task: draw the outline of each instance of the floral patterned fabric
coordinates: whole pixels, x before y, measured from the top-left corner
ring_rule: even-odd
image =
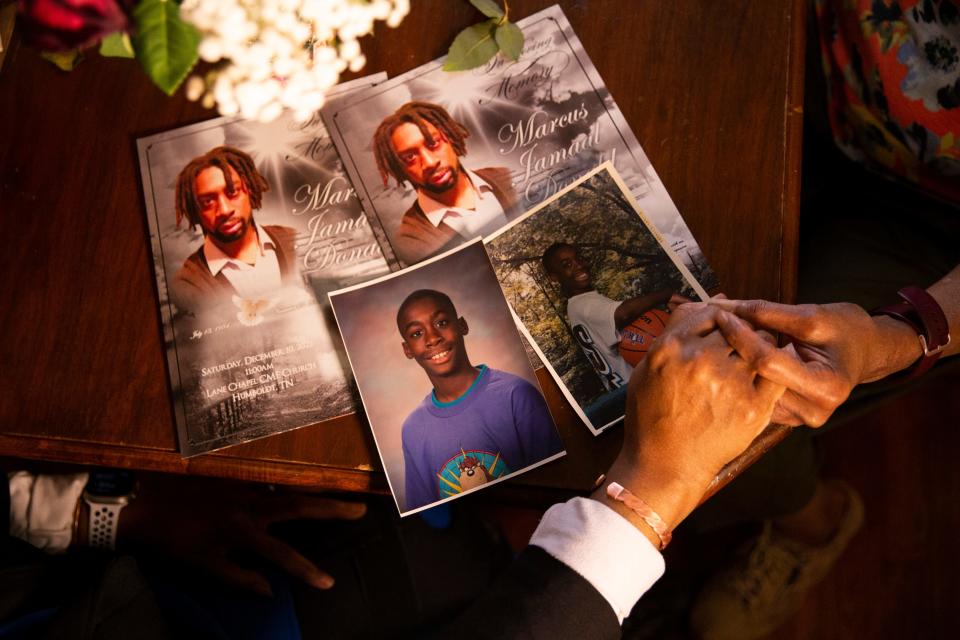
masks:
[[[821,52],[827,84],[829,115],[834,138],[841,150],[851,158],[870,167],[903,178],[951,202],[960,204],[960,0],[814,0]]]

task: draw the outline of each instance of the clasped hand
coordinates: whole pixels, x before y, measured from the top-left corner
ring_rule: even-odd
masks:
[[[643,498],[664,520],[673,525],[681,521],[698,503],[705,489],[724,465],[745,450],[767,425],[784,390],[782,385],[759,375],[750,362],[739,356],[720,331],[720,323],[736,320],[729,312],[699,303],[681,305],[663,333],[633,373],[629,384],[623,448],[607,475]]]
[[[731,312],[720,317],[718,327],[730,345],[761,376],[785,387],[786,391],[778,403],[772,420],[792,426],[803,424],[813,427],[822,426],[857,384],[877,380],[906,366],[920,355],[917,337],[907,325],[887,318],[873,318],[857,305],[846,303],[819,305],[784,305],[761,300],[743,301],[712,299],[709,305]],[[787,339],[786,346],[780,348],[757,333],[754,328],[778,332]]]

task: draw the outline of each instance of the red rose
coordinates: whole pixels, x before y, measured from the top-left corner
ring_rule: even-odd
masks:
[[[83,47],[94,43],[110,33],[128,30],[131,25],[128,13],[137,0],[18,0],[18,24],[27,43],[35,48],[46,51],[64,51]]]

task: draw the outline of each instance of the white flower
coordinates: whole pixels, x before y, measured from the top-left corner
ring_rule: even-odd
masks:
[[[204,61],[226,63],[205,78],[194,76],[188,81],[187,94],[191,100],[202,99],[206,106],[215,102],[222,115],[241,113],[246,117],[268,121],[277,118],[285,108],[292,109],[297,120],[307,120],[323,105],[325,91],[335,84],[344,70],[358,71],[367,63],[356,38],[372,32],[375,21],[380,20],[396,27],[409,11],[409,0],[184,0],[180,7],[181,17],[195,26],[201,33],[200,56]]]
[[[921,16],[915,9],[905,13],[904,19],[910,30],[911,37],[900,46],[897,55],[898,61],[904,64],[909,70],[901,82],[901,90],[909,98],[921,100],[928,111],[935,112],[944,107],[939,94],[943,90],[949,90],[957,80],[960,69],[960,25],[955,24],[938,23],[935,14]]]

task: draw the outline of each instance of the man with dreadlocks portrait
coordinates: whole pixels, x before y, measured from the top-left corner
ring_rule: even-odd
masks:
[[[253,212],[261,207],[262,196],[269,188],[269,184],[259,172],[249,154],[235,148],[221,145],[190,161],[178,176],[176,187],[176,218],[177,226],[185,218],[192,227],[200,226],[204,236],[203,245],[187,259],[171,281],[170,292],[174,304],[181,310],[188,313],[229,300],[234,295],[247,300],[261,299],[297,277],[296,258],[294,247],[295,229],[282,226],[262,226],[254,221]]]
[[[509,169],[498,167],[471,170],[464,167],[460,159],[467,154],[466,139],[471,133],[441,106],[433,103],[415,101],[406,103],[382,121],[374,135],[373,144],[377,165],[385,187],[392,176],[400,186],[406,181],[417,191],[417,198],[403,216],[394,238],[394,248],[401,260],[409,265],[452,248],[467,240],[493,232],[506,224],[518,201],[512,186]]]

